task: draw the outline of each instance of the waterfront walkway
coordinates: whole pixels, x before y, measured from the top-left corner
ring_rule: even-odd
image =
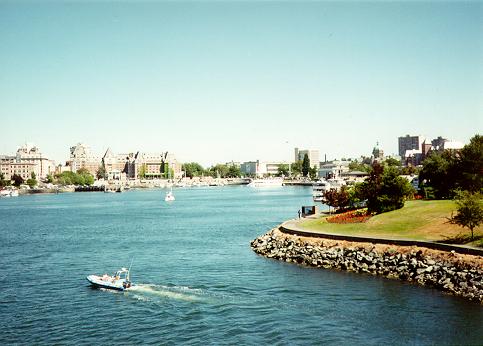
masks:
[[[305,220],[303,219],[294,219],[286,221],[279,226],[279,230],[284,233],[289,234],[307,237],[311,237],[358,242],[363,242],[383,244],[389,244],[403,246],[416,246],[445,251],[452,251],[463,254],[467,254],[483,256],[483,249],[468,246],[458,245],[453,245],[436,242],[410,239],[396,238],[364,237],[366,236],[355,236],[343,234],[331,233],[327,233],[315,230],[300,227],[300,223]]]

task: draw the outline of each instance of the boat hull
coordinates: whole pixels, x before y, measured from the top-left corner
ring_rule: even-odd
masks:
[[[87,281],[89,281],[93,287],[111,289],[121,291],[125,290],[128,286],[129,288],[131,284],[127,285],[125,280],[116,280],[115,282],[111,282],[100,279],[98,276],[94,275],[90,275],[86,277]]]

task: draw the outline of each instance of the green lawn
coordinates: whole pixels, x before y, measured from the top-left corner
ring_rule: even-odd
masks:
[[[349,224],[338,224],[328,223],[324,217],[317,219],[304,220],[299,225],[300,228],[329,233],[390,238],[397,238],[412,239],[434,241],[443,241],[449,238],[454,238],[463,235],[469,235],[470,231],[459,226],[447,223],[447,218],[451,216],[451,213],[456,211],[456,206],[454,202],[450,200],[439,200],[437,201],[407,201],[402,209],[374,216],[365,223]],[[478,227],[475,231],[475,236],[482,236],[483,232],[482,227]],[[482,245],[482,238],[474,242],[470,245]]]

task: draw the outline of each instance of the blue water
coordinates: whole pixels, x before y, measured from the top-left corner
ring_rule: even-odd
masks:
[[[134,190],[120,194],[80,193],[24,196],[0,200],[0,339],[2,344],[136,344],[140,343],[165,344],[468,344],[483,342],[483,307],[433,290],[382,278],[330,270],[308,268],[263,258],[251,251],[249,242],[284,220],[296,217],[299,206],[311,203],[310,189],[297,187],[261,190],[241,187],[175,189],[176,201],[170,204],[164,203],[164,190]],[[134,256],[132,279],[139,286],[127,292],[91,289],[85,279],[88,274],[112,272],[122,266],[128,266]]]

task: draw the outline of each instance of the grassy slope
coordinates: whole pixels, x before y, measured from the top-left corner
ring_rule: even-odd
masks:
[[[456,225],[447,223],[447,219],[456,209],[455,202],[446,200],[438,201],[407,201],[404,208],[394,211],[374,216],[365,223],[351,224],[333,224],[326,222],[324,218],[313,220],[305,220],[300,225],[301,228],[316,230],[327,233],[348,234],[355,235],[391,238],[400,238],[424,240],[436,241],[440,241],[460,235],[470,235],[469,230]],[[475,230],[475,235],[483,235],[483,226]],[[481,246],[482,240],[471,243],[471,245],[477,245]]]

